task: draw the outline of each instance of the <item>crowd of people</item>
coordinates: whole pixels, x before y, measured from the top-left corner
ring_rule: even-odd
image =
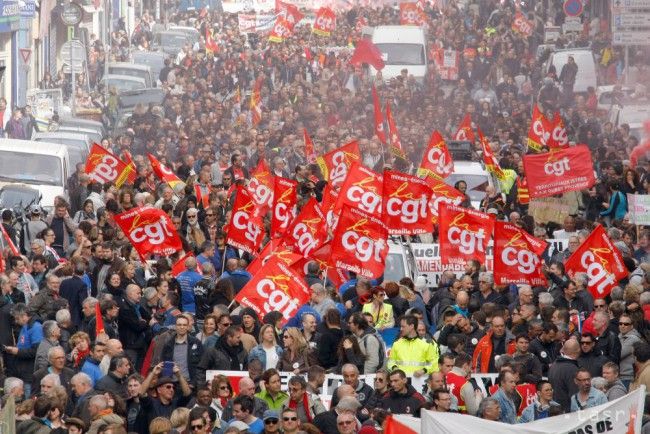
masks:
[[[561,2],[551,2],[549,11],[535,3],[526,13],[536,30],[528,37],[511,29],[516,5],[501,1],[479,1],[476,8],[462,8],[451,0],[441,7],[425,3],[428,42],[431,52],[451,48],[461,53],[458,80],[442,80],[433,61],[423,82],[405,72],[390,81],[349,63],[350,48],[361,36],[361,25],[399,24],[399,11],[391,7],[355,8],[337,13],[336,28],[328,38],[312,35],[309,25],[298,25],[282,43],[269,42],[263,34],[240,34],[236,14],[206,11],[170,12],[169,22],[194,26],[202,35],[198,43],[167,59],[158,79],[166,95],[162,107],[137,106],[127,125],[105,137],[100,145],[118,155],[129,154],[137,167],[137,180],[122,186],[92,182],[81,163],[68,182],[70,201],[60,199],[49,216],[37,205],[28,208],[26,221],[17,227],[12,210],[2,211],[2,225],[21,253],[4,249],[4,271],[0,276],[0,335],[4,380],[2,406],[15,402],[18,433],[173,433],[379,433],[389,413],[420,416],[422,409],[460,413],[514,425],[600,405],[650,383],[650,231],[629,224],[625,194],[650,192],[650,167],[643,159],[631,168],[628,155],[640,143],[625,124],[616,128],[600,116],[594,94],[574,94],[575,67],[542,73],[547,52],[537,55],[545,22],[561,22]],[[311,134],[318,156],[356,138],[364,165],[379,172],[388,166],[414,174],[433,129],[450,139],[466,113],[487,136],[502,168],[512,170],[518,181],[487,190],[481,207],[541,238],[568,239],[567,249],[546,257],[545,273],[551,286],[495,285],[493,273],[472,260],[462,275],[445,270],[437,287],[427,288],[405,275],[400,281],[370,280],[352,275],[340,288],[331,283],[315,261],[308,264],[304,278],[311,291],[311,299],[286,325],[279,311],[259,317],[254,309],[239,307],[233,298],[253,278],[247,268],[254,257],[225,243],[233,202],[232,185],[246,183],[261,159],[266,161],[273,174],[298,181],[299,208],[312,196],[321,202],[326,183],[318,166],[305,155],[304,128]],[[595,186],[576,195],[580,208],[561,222],[537,222],[529,213],[522,166],[533,103],[550,116],[560,110],[571,141],[589,145],[599,178]],[[568,278],[563,265],[597,223],[604,223],[630,274],[603,299],[589,293],[587,273]],[[89,76],[77,75],[79,98],[88,98],[113,121],[116,95],[97,88],[104,61],[128,60],[132,50],[150,50],[155,19],[145,12],[129,38],[124,30],[114,31],[110,48],[94,40],[89,51]],[[183,250],[168,257],[141,257],[112,219],[115,215],[147,204],[167,212],[183,242]],[[603,29],[560,38],[557,46],[590,46],[597,57],[601,82],[614,84],[622,81],[622,57]],[[393,106],[406,158],[397,160],[375,134],[371,86]],[[27,108],[16,111],[3,131],[12,138],[29,138],[36,123]],[[157,179],[146,156],[150,152],[187,184],[178,191]],[[343,375],[328,409],[320,399],[327,373]],[[254,116],[249,94],[257,82],[260,86],[260,120]],[[483,374],[497,374],[496,384],[484,394],[477,382]],[[41,86],[70,89],[63,74],[55,80],[46,75]],[[243,379],[234,382],[226,373],[207,378],[210,371],[243,371]],[[205,36],[212,31],[219,49],[205,51]],[[396,341],[386,344],[386,333],[399,328]],[[186,252],[195,253],[178,268],[173,267]],[[632,55],[632,63],[642,67],[643,55]],[[410,382],[423,379],[425,387],[416,389]],[[267,227],[265,242],[274,236]]]

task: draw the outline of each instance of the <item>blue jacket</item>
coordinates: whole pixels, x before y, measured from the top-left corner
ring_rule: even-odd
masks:
[[[178,275],[177,278],[181,288],[181,309],[185,312],[196,313],[196,305],[195,301],[194,286],[204,277],[196,271],[186,270]]]
[[[613,218],[619,220],[624,218],[627,212],[628,208],[626,196],[621,191],[617,191],[611,196],[608,209],[600,213],[601,216],[608,216]]]
[[[98,380],[104,376],[99,366],[99,362],[96,361],[90,357],[87,357],[83,364],[80,372],[87,374],[91,379],[93,388]]]
[[[248,359],[249,365],[252,360],[260,360],[264,369],[266,365],[266,352],[260,343],[251,349],[248,355]],[[279,359],[283,356],[283,349],[278,345],[274,347]]]
[[[40,322],[36,321],[24,325],[21,329],[16,346],[19,350],[27,350],[33,347],[37,347],[43,338],[42,326]]]
[[[519,419],[518,423],[526,423],[541,419],[548,418],[550,412],[550,408],[555,406],[560,407],[560,404],[552,400],[547,408],[542,409],[539,402],[535,401],[526,407],[523,411]]]
[[[501,388],[491,397],[499,402],[501,411],[500,417],[500,421],[504,423],[512,424],[516,424],[517,415],[517,411],[514,403],[511,398],[509,398],[503,390]]]
[[[224,259],[222,254],[217,247],[213,256],[211,259],[217,273],[218,275],[224,268]],[[231,246],[227,246],[226,249],[225,260],[230,259],[234,259],[239,258],[238,252],[233,248]]]

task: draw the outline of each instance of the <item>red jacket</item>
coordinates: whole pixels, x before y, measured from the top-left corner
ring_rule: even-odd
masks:
[[[488,373],[489,362],[492,356],[493,348],[491,339],[493,334],[491,329],[484,337],[480,339],[473,352],[472,365],[472,372]],[[510,355],[514,354],[515,350],[515,343],[514,338],[511,338],[506,341],[506,353]],[[505,339],[508,339],[507,335]]]

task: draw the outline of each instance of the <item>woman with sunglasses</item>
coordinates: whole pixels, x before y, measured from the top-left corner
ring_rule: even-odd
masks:
[[[314,354],[299,329],[294,327],[288,327],[284,332],[282,337],[284,345],[284,351],[277,368],[282,372],[292,372],[296,375],[306,373],[309,367],[318,363]]]
[[[386,293],[383,287],[377,286],[372,288],[370,301],[363,305],[362,312],[371,314],[377,331],[381,331],[385,329],[394,327],[395,323],[393,312],[393,306],[385,302]]]
[[[211,388],[213,398],[211,407],[216,410],[218,416],[220,419],[227,404],[228,400],[233,397],[233,390],[229,380],[225,375],[217,375],[212,379]]]

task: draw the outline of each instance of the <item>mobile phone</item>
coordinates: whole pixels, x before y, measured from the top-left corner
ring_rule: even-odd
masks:
[[[171,377],[173,376],[173,372],[174,362],[172,361],[164,361],[163,363],[162,374],[161,372],[162,377]]]

